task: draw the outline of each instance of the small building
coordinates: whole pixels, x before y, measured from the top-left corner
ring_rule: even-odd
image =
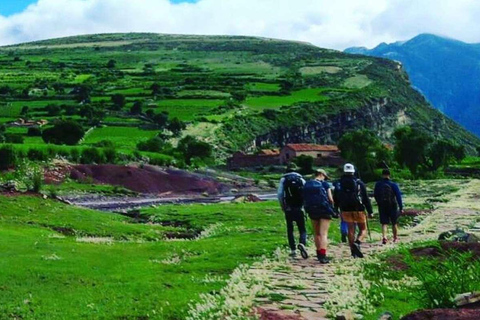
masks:
[[[327,145],[305,144],[288,144],[283,147],[280,153],[280,160],[282,164],[286,164],[290,162],[295,158],[303,155],[311,157],[315,159],[315,164],[321,165],[321,159],[340,158],[340,151],[337,145]]]
[[[276,149],[265,149],[267,150],[262,150],[257,154],[246,154],[243,152],[237,152],[232,155],[232,157],[227,160],[227,166],[229,170],[232,170],[242,168],[255,167],[275,165],[280,165],[280,150]]]

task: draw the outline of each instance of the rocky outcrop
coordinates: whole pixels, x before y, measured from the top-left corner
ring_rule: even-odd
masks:
[[[288,128],[279,128],[267,134],[258,136],[252,143],[251,148],[267,144],[282,146],[289,143],[305,143],[328,144],[336,144],[342,135],[348,131],[360,128],[369,128],[376,132],[385,140],[389,140],[395,128],[399,126],[409,124],[410,120],[406,108],[387,99],[383,98],[378,100],[373,101],[358,109],[342,111],[336,114],[325,114],[316,119],[312,119],[312,122],[306,125],[301,125]]]

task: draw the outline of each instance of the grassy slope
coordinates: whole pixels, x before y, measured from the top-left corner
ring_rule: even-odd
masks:
[[[75,208],[33,197],[0,198],[0,250],[1,254],[0,265],[0,317],[65,319],[94,318],[131,318],[149,315],[163,319],[183,319],[189,302],[198,298],[198,294],[219,290],[230,273],[241,263],[248,263],[271,251],[284,242],[283,219],[276,203],[246,204],[233,204],[209,206],[168,206],[147,210],[145,214],[155,216],[155,220],[182,221],[189,229],[202,230],[221,221],[208,236],[196,241],[151,241],[161,238],[163,233],[174,231],[183,232],[187,229],[133,223],[130,219],[116,215]],[[78,242],[86,236],[111,237],[114,241],[110,244]],[[52,230],[59,227],[76,233],[64,236]]]
[[[126,133],[145,140],[152,134],[147,130],[143,136],[135,127],[146,123],[128,114],[128,108],[137,100],[143,101],[148,108],[170,112],[171,116],[190,122],[193,128],[203,121],[219,121],[223,124],[215,137],[225,149],[232,151],[243,148],[257,135],[266,133],[279,127],[286,128],[310,123],[325,113],[334,114],[346,109],[355,109],[376,98],[389,96],[394,102],[408,107],[408,114],[413,121],[429,130],[437,131],[466,145],[476,144],[478,140],[461,129],[434,110],[409,86],[404,73],[396,71],[396,64],[373,58],[349,55],[301,43],[249,37],[185,36],[146,34],[106,34],[58,39],[0,48],[0,81],[14,89],[14,93],[0,95],[0,124],[19,117],[22,106],[29,106],[31,115],[36,118],[56,119],[47,115],[45,108],[48,104],[69,105],[79,108],[70,92],[78,84],[88,85],[93,88],[92,103],[109,108],[112,94],[120,93],[126,96],[127,104],[123,111],[110,114],[105,120],[109,125],[120,126],[121,130],[111,130],[106,138],[122,144]],[[239,109],[221,108],[232,92],[245,91],[248,97]],[[174,89],[172,94],[154,97],[150,89],[154,82],[164,88]],[[266,109],[276,110],[279,114],[276,120],[267,120],[258,113]],[[289,94],[281,94],[280,85],[285,80],[294,81],[294,86]],[[25,89],[47,89],[25,97],[21,91]],[[107,62],[112,59],[116,61],[115,68],[106,68]],[[61,84],[64,90],[55,90],[55,84]],[[149,65],[152,71],[144,72],[145,65]],[[211,139],[211,132],[205,132],[205,137]],[[87,139],[86,145],[94,142]],[[35,143],[43,143],[36,138]],[[127,148],[135,146],[133,142]]]

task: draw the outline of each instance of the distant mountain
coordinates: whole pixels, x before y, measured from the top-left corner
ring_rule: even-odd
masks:
[[[412,84],[420,90],[434,106],[475,134],[480,137],[480,44],[469,44],[456,40],[429,34],[422,34],[410,40],[390,44],[382,43],[372,50],[362,47],[347,48],[344,52],[387,58],[401,62],[410,77]]]

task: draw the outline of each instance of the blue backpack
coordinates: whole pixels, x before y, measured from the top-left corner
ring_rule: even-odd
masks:
[[[308,214],[311,219],[318,219],[326,215],[330,216],[334,216],[334,211],[330,202],[328,198],[328,195],[326,190],[322,183],[316,180],[309,180],[304,186],[303,190],[304,206],[305,210]]]

